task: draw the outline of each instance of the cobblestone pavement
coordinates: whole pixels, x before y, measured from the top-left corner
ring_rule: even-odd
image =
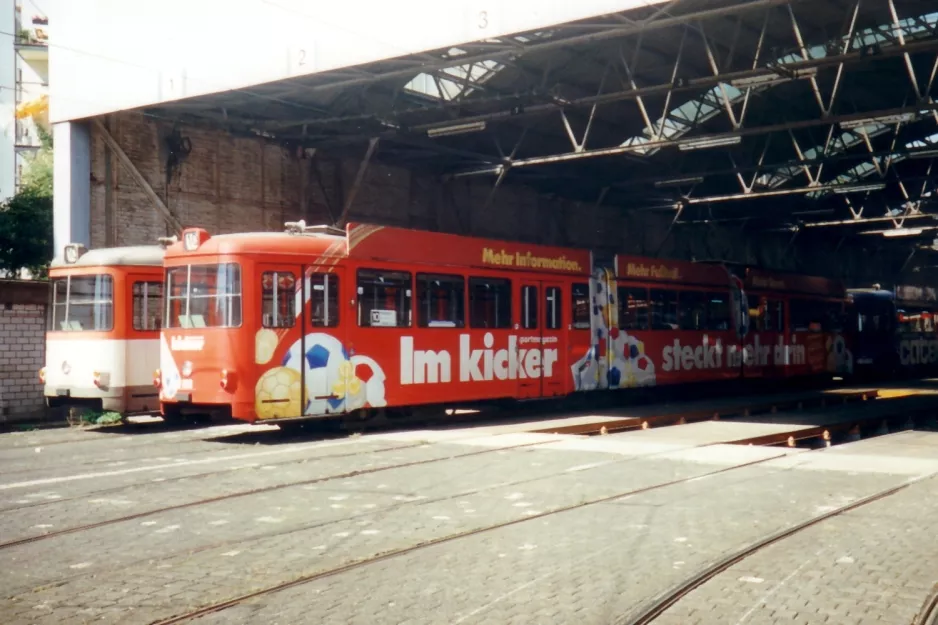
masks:
[[[27,445],[0,437],[0,544],[105,520],[109,524],[0,549],[0,620],[4,623],[146,623],[305,576],[328,575],[202,618],[207,621],[264,623],[533,622],[608,622],[713,558],[818,512],[897,483],[936,464],[918,447],[935,449],[934,438],[912,445],[907,434],[859,443],[851,456],[842,448],[813,452],[734,446],[668,448],[666,454],[608,440],[521,434],[490,436],[473,429],[428,444],[419,433],[301,441],[234,427],[154,433],[154,449],[118,434],[116,445],[131,445],[136,451],[110,451],[104,440],[70,433],[35,432],[31,441],[63,449],[61,457],[38,462],[34,470],[6,474],[6,466],[22,466]],[[86,460],[86,452],[113,458],[125,453],[128,465],[69,467],[63,456]],[[887,463],[899,444],[918,451],[919,464]],[[615,495],[687,478],[699,478],[622,498]],[[398,550],[406,552],[368,564],[368,558]],[[717,471],[756,460],[767,461],[721,473]],[[239,493],[245,494],[209,503],[200,500]],[[329,572],[353,563],[364,563],[334,575]],[[159,508],[189,503],[193,506],[163,511]],[[844,471],[851,457],[859,467]]]
[[[698,623],[769,624],[812,625],[826,623],[842,625],[909,624],[921,608],[925,598],[938,583],[938,545],[934,521],[938,516],[938,478],[931,478],[914,484],[894,495],[829,519],[756,553],[722,573],[681,600],[656,621],[664,625],[694,625]],[[923,437],[908,436],[897,442],[909,454],[935,453],[935,445],[914,444]]]

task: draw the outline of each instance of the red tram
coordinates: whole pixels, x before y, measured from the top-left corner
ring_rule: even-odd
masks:
[[[557,397],[585,391],[676,384],[747,377],[777,378],[829,375],[848,367],[849,355],[839,331],[845,294],[840,284],[820,278],[769,275],[752,269],[736,272],[720,265],[619,256],[613,269],[594,268],[590,251],[499,241],[363,224],[350,224],[346,231],[288,223],[288,233],[212,235],[201,229],[190,229],[165,252],[165,310],[158,377],[163,413],[171,417],[183,410],[221,412],[249,422],[324,417],[365,410],[401,410],[423,405]]]

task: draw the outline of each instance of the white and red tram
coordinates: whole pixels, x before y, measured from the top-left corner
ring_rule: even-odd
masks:
[[[592,390],[669,385],[750,377],[826,376],[844,369],[849,353],[832,318],[843,308],[843,287],[821,278],[770,275],[750,269],[736,274],[719,265],[619,256],[613,269],[593,269],[590,251],[507,242],[354,223],[344,231],[293,224],[286,233],[257,233],[211,236],[203,229],[190,229],[165,252],[166,307],[158,377],[164,414],[172,417],[183,411],[220,412],[250,422],[334,416],[349,412],[508,399],[552,398]]]
[[[159,334],[162,316],[163,262],[164,249],[160,246],[139,246],[95,249],[87,251],[80,244],[69,244],[64,250],[63,256],[53,259],[50,268],[51,298],[45,346],[45,366],[39,373],[49,407],[65,406],[122,413],[157,413],[159,409],[158,390],[153,387],[152,372],[159,362]]]

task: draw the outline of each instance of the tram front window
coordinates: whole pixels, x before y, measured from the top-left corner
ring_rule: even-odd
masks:
[[[173,328],[193,329],[211,327],[237,327],[241,325],[242,294],[240,266],[234,263],[223,263],[210,265],[190,265],[173,267],[166,270],[165,292],[166,296],[166,327]]]
[[[113,329],[113,280],[111,276],[104,274],[93,275],[71,276],[53,279],[53,298],[50,330],[74,332],[81,331],[107,331]]]

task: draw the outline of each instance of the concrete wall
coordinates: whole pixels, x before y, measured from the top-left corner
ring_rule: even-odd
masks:
[[[531,0],[404,0],[382,3],[371,0],[347,0],[343,2],[321,2],[314,0],[285,0],[237,3],[226,0],[73,0],[53,2],[49,20],[55,25],[54,47],[51,58],[52,122],[65,121],[166,101],[366,63],[546,27],[551,25],[661,3],[665,0],[582,0],[578,2]]]
[[[676,258],[732,260],[775,268],[848,278],[855,285],[877,280],[887,284],[891,273],[902,264],[904,257],[874,257],[872,253],[801,234],[792,241],[791,234],[747,236],[737,228],[681,226],[669,231],[672,212],[640,212],[546,197],[506,181],[486,208],[493,179],[465,178],[451,182],[380,163],[375,157],[350,211],[353,220],[516,240],[590,248],[608,258],[617,252]],[[105,118],[112,135],[182,224],[203,226],[213,233],[281,229],[284,221],[304,218],[309,223],[331,223],[340,211],[360,161],[317,153],[314,159],[303,158],[261,138],[236,138],[214,130],[178,127],[180,134],[191,139],[192,153],[167,176],[165,138],[174,127],[136,113],[119,113]],[[102,138],[91,130],[91,243],[92,247],[152,243],[169,231],[142,191],[108,151]]]
[[[0,422],[31,416],[41,415],[46,411],[43,390],[38,378],[39,371],[44,363],[44,344],[49,283],[44,282],[0,280]]]

